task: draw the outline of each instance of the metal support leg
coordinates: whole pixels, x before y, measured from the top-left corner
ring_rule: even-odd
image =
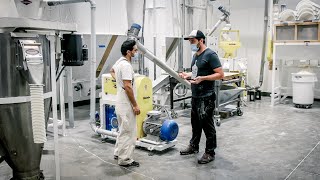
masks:
[[[173,92],[174,94],[173,89],[174,91],[174,85],[172,81],[172,77],[171,76],[169,82],[170,80],[170,109],[173,110],[174,108],[174,97]]]
[[[67,67],[67,80],[68,88],[67,86],[68,92],[68,102],[69,118],[69,126],[70,128],[74,128],[74,114],[73,97],[73,93],[72,76],[72,67]],[[90,92],[93,93],[94,93],[94,91]]]
[[[65,90],[64,86],[65,80],[65,70],[63,70],[63,71],[60,78],[60,106],[61,120],[63,124],[62,125],[62,134],[63,136],[67,135],[65,133],[66,124],[65,119],[65,101],[64,96]]]
[[[220,126],[221,122],[220,112],[218,111],[220,111],[219,104],[220,106],[219,101],[219,95],[221,84],[221,80],[216,80],[215,83],[215,88],[216,98],[215,103],[214,116],[214,120],[217,126]]]
[[[58,133],[58,126],[57,117],[58,119],[57,112],[57,91],[56,87],[55,62],[55,37],[53,36],[49,36],[48,38],[50,42],[50,51],[51,57],[50,55],[51,67],[51,73],[52,93],[52,108],[53,120],[54,140],[55,164],[56,180],[60,180],[60,165],[59,154]]]
[[[105,122],[106,118],[105,109],[105,104],[103,104],[101,98],[100,101],[100,128],[105,129],[106,129],[106,125]],[[102,136],[104,136],[103,134]]]
[[[275,84],[276,79],[275,81],[276,76],[275,78],[276,74],[275,70],[276,62],[276,49],[277,47],[274,43],[273,52],[273,58],[272,73],[272,86],[271,101],[271,106],[274,106],[275,104],[275,92],[276,94],[275,87],[276,89]]]

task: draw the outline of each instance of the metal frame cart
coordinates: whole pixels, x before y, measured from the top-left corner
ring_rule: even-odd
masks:
[[[221,115],[219,114],[225,114],[225,118],[236,115],[241,116],[243,115],[243,111],[241,110],[242,100],[242,92],[246,89],[241,87],[242,77],[241,73],[225,72],[225,78],[222,80],[215,81],[215,89],[216,97],[214,115],[214,120],[217,126],[220,126],[221,122]],[[232,103],[237,103],[236,108],[226,108],[227,105],[234,104]],[[235,84],[237,86],[235,86],[231,84]]]

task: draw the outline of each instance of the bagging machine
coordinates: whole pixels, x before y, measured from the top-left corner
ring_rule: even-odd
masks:
[[[70,62],[75,63],[86,59],[84,55],[86,51],[82,47],[81,38],[70,34],[76,30],[76,24],[42,20],[30,14],[38,14],[40,6],[40,1],[15,1],[24,11],[19,12],[20,17],[0,17],[0,125],[0,164],[4,161],[9,165],[12,170],[12,180],[41,180],[45,178],[42,170],[40,170],[40,165],[44,144],[47,140],[47,135],[46,131],[51,107],[52,107],[53,124],[54,132],[54,141],[55,161],[56,179],[60,179],[59,154],[57,131],[56,73],[58,70],[56,67],[58,57],[62,56],[58,47],[61,43],[62,32],[69,34],[63,36],[64,40],[68,40],[67,36],[72,37],[77,37],[76,43],[77,47],[69,41],[64,43],[64,60],[71,60]],[[74,56],[73,51],[69,51],[70,47],[77,50],[77,57]],[[65,61],[63,65],[67,65]]]
[[[43,175],[40,169],[40,164],[43,144],[46,140],[46,136],[45,125],[49,117],[49,110],[50,100],[47,93],[51,91],[50,70],[50,59],[49,42],[45,36],[32,37],[32,35],[20,37],[15,33],[0,33],[0,47],[1,51],[0,62],[0,80],[1,84],[0,97],[0,152],[1,160],[5,160],[12,169],[14,179],[43,179]]]

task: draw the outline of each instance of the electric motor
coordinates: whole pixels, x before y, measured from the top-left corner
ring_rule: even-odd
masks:
[[[159,111],[149,111],[147,115],[147,119],[144,121],[143,126],[143,130],[145,134],[149,134],[154,136],[158,136],[161,140],[166,141],[170,141],[174,140],[177,136],[178,134],[179,128],[177,124],[174,120],[163,119],[159,118],[161,117],[161,112]]]

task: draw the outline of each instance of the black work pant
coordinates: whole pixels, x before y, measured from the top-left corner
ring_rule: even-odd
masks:
[[[201,98],[196,98],[192,97],[191,123],[192,125],[192,137],[190,141],[190,145],[195,148],[199,150],[199,143],[201,138],[202,130],[202,128],[204,132],[206,137],[206,147],[205,152],[212,155],[215,155],[214,149],[217,147],[216,138],[216,132],[213,119],[212,117],[215,106],[215,98],[216,100],[215,94],[211,95],[212,96]]]

